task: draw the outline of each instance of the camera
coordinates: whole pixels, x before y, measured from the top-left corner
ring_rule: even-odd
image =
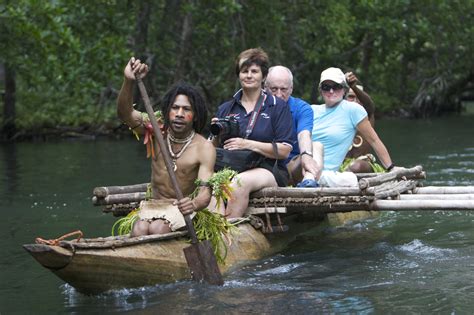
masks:
[[[220,118],[215,122],[210,125],[210,131],[213,136],[219,136],[227,138],[238,137],[239,137],[239,124],[237,120],[232,116],[228,116],[224,118]]]

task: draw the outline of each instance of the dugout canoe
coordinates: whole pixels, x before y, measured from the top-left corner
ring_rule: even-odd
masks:
[[[191,279],[191,275],[184,256],[183,249],[189,245],[186,231],[159,235],[152,235],[137,237],[122,236],[68,241],[61,241],[58,245],[36,244],[23,244],[24,249],[32,255],[41,265],[72,286],[80,292],[87,294],[95,294],[116,289],[140,287]],[[295,234],[292,232],[264,234],[261,229],[254,227],[256,223],[245,222],[237,225],[235,231],[229,235],[230,242],[224,264],[218,264],[223,276],[241,266],[268,256],[280,251],[291,241]]]
[[[324,218],[332,219],[339,225],[351,220],[359,220],[374,214],[373,210],[381,211],[432,210],[474,210],[474,186],[462,187],[419,187],[418,178],[424,178],[421,167],[408,169],[361,179],[358,188],[267,188],[252,195],[247,213],[261,216],[264,220],[240,223],[237,227],[238,232],[229,236],[231,242],[225,262],[219,266],[224,275],[241,266],[281,251],[293,240],[296,235],[314,226]],[[89,239],[82,239],[78,241],[61,241],[58,245],[36,244],[27,244],[23,247],[43,266],[81,292],[89,294],[94,294],[115,289],[138,287],[192,279],[184,257],[183,248],[188,246],[186,232],[175,232],[164,235],[153,235],[131,238],[126,236]],[[107,212],[122,215],[130,211],[136,201],[143,199],[142,192],[134,187],[133,196],[123,193],[122,189],[102,189],[107,193],[94,194],[94,205],[107,205]],[[278,211],[282,208],[283,224],[291,226],[289,230],[283,233],[265,234],[261,228],[275,225],[275,215],[270,214]],[[273,216],[273,222],[265,222],[269,216]],[[420,200],[413,200],[412,195],[419,195]],[[363,209],[370,211],[353,211]]]

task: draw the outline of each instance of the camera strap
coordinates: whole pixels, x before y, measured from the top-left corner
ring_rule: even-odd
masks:
[[[266,94],[262,92],[259,98],[256,103],[254,110],[250,118],[246,129],[245,136],[244,138],[247,139],[250,135],[251,134],[254,127],[259,114],[267,95]]]

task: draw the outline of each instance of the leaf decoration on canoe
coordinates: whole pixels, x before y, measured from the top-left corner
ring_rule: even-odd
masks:
[[[228,234],[233,232],[236,229],[235,224],[231,223],[222,215],[218,213],[209,211],[207,208],[197,212],[193,219],[193,223],[197,237],[200,241],[209,240],[213,248],[214,253],[218,262],[224,264],[226,256],[227,256],[228,248],[231,244]]]
[[[128,215],[117,220],[112,227],[111,235],[115,237],[115,232],[117,229],[117,235],[125,235],[130,233],[132,229],[133,225],[139,218],[138,212],[139,208],[135,208],[137,209],[132,210]]]
[[[209,181],[209,184],[212,190],[212,194],[216,199],[216,204],[218,208],[222,203],[226,203],[228,200],[232,199],[232,195],[233,189],[231,185],[233,179],[236,178],[237,172],[228,168],[224,168],[224,169],[220,171],[213,174]]]
[[[218,262],[223,264],[227,255],[227,246],[232,245],[228,234],[235,229],[235,224],[230,223],[222,214],[216,212],[212,212],[207,208],[197,212],[193,219],[193,224],[195,228],[197,236],[200,241],[205,240],[209,240],[212,246]],[[212,190],[212,194],[216,199],[217,208],[222,203],[232,199],[232,193],[233,189],[231,186],[232,181],[238,173],[230,169],[226,168],[213,174],[206,185],[203,185],[202,181],[198,179],[195,182],[197,187],[190,197],[191,198],[195,198],[199,192],[199,189],[204,186],[209,186]]]

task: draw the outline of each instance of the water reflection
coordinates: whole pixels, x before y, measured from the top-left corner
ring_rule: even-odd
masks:
[[[3,172],[0,172],[2,179],[3,184],[1,186],[5,188],[0,193],[1,200],[4,200],[4,202],[10,203],[15,196],[17,192],[19,167],[17,152],[17,146],[15,142],[10,142],[0,146],[2,154],[2,163],[0,164],[3,168]]]

